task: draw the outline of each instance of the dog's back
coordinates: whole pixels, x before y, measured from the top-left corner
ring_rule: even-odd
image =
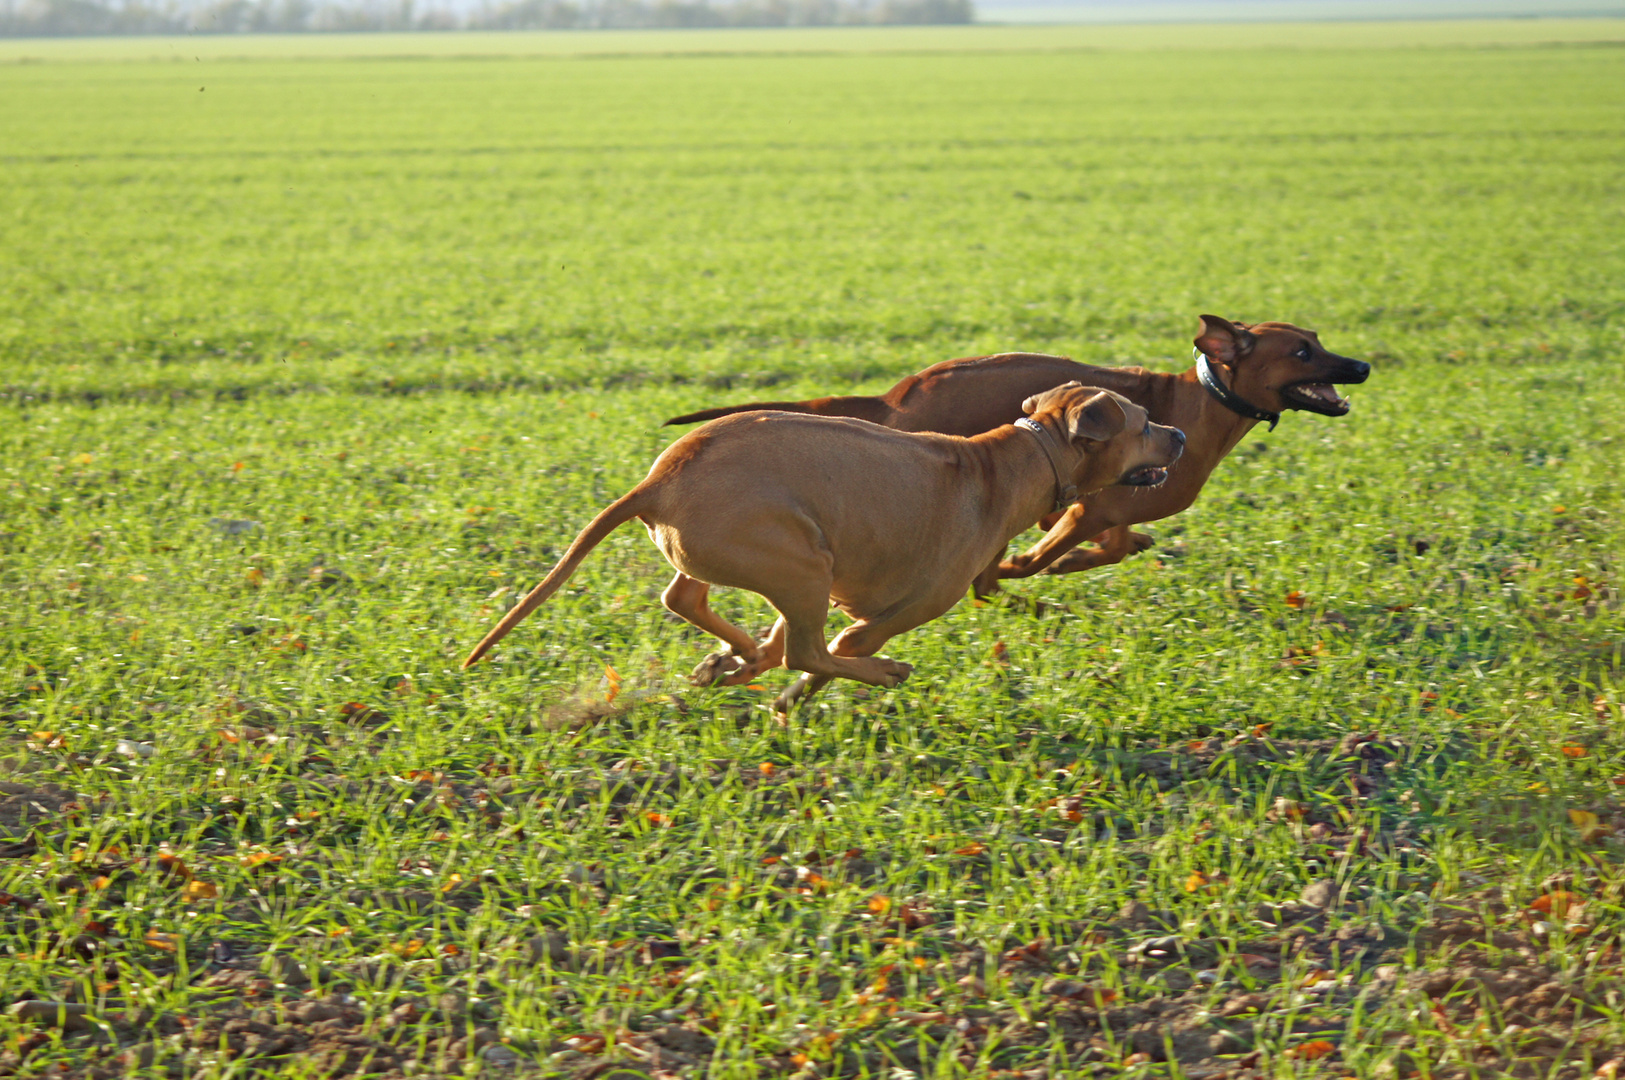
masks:
[[[667,420],[667,426],[708,421],[749,411],[772,410],[832,417],[852,417],[907,432],[928,432],[969,437],[1013,422],[1021,416],[1021,403],[1029,397],[1071,381],[1115,391],[1137,402],[1145,384],[1146,370],[1139,367],[1111,368],[1080,364],[1064,357],[1045,354],[1009,353],[944,361],[902,380],[882,396],[836,396],[797,402],[759,402],[699,411]]]

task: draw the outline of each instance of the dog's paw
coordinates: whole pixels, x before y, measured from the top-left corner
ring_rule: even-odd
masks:
[[[804,673],[796,679],[775,699],[772,709],[774,715],[782,723],[794,706],[806,693],[812,678]]]
[[[1155,544],[1155,539],[1151,534],[1131,531],[1129,537],[1132,553],[1138,554],[1148,550]]]
[[[743,662],[733,668],[730,673],[723,674],[714,685],[733,686],[748,684],[755,679],[766,669],[767,665],[759,660],[747,663]]]
[[[693,670],[690,677],[693,684],[699,686],[713,686],[726,679],[740,670],[745,664],[744,659],[731,652],[720,651],[707,656]]]
[[[909,677],[913,670],[912,665],[879,657],[879,675],[878,684],[887,688],[895,687]]]

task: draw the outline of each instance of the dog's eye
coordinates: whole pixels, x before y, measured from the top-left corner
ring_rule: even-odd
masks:
[[[1306,344],[1299,347],[1296,354],[1302,359],[1307,360],[1309,359],[1311,354],[1309,348]]]

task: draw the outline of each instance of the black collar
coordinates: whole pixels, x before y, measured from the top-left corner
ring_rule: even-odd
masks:
[[[1273,431],[1281,418],[1281,414],[1260,409],[1247,402],[1219,381],[1208,357],[1198,349],[1193,350],[1199,381],[1211,396],[1231,411],[1246,418],[1270,423],[1269,431]]]
[[[1045,427],[1027,417],[1021,417],[1014,422],[1016,426],[1033,433],[1050,466],[1056,487],[1056,496],[1055,511],[1060,512],[1078,500],[1077,486],[1064,482],[1061,467],[1057,463],[1053,438]]]

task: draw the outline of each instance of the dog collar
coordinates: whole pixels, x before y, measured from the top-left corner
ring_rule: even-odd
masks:
[[[1199,381],[1206,391],[1229,410],[1244,417],[1269,423],[1269,430],[1273,431],[1281,418],[1281,414],[1260,409],[1247,402],[1219,381],[1208,357],[1197,348],[1193,352]]]
[[[1043,426],[1027,417],[1021,417],[1015,421],[1015,425],[1032,433],[1038,441],[1041,449],[1051,469],[1056,487],[1055,511],[1061,511],[1077,501],[1078,495],[1076,486],[1065,482],[1060,468],[1056,461],[1054,441],[1049,432]]]

